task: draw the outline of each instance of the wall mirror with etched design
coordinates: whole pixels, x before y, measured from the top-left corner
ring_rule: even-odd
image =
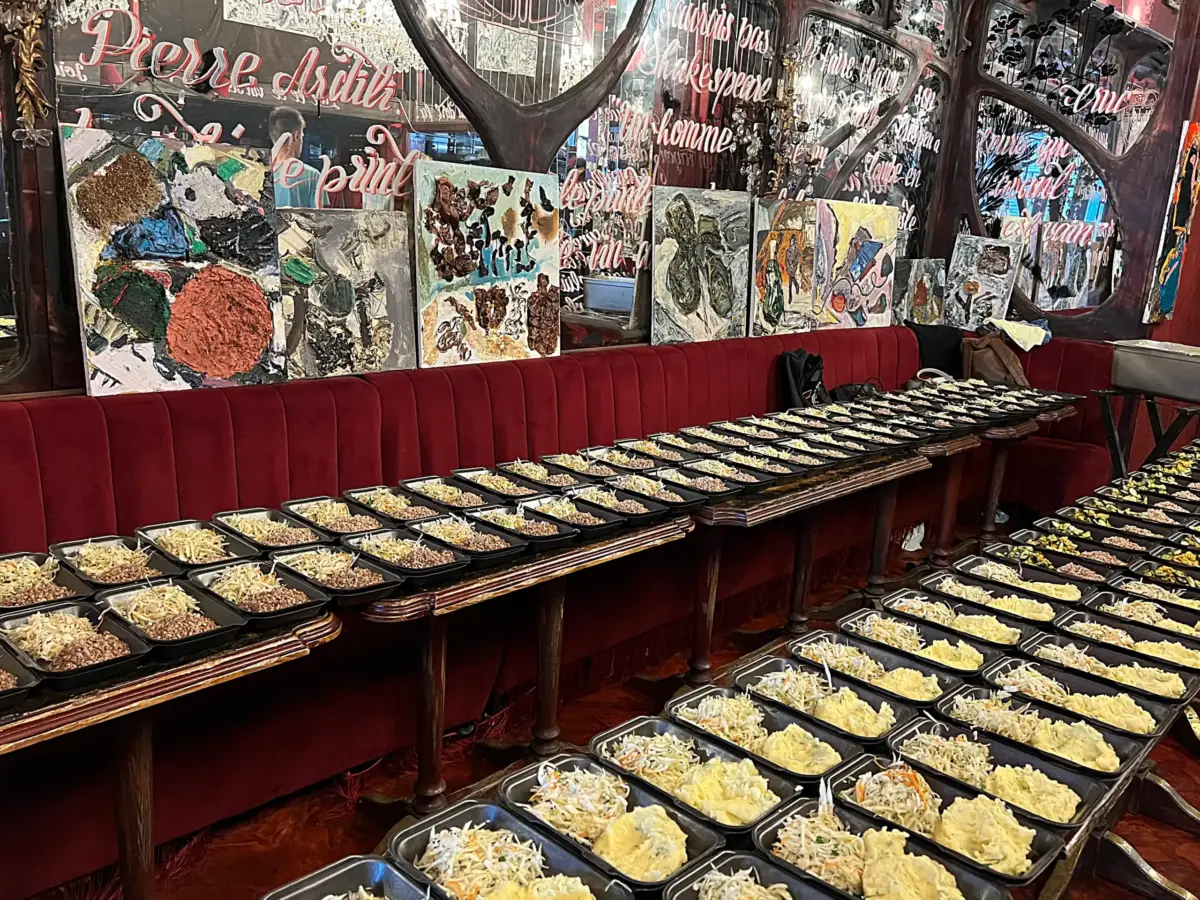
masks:
[[[24,341],[21,331],[29,324],[18,320],[25,315],[14,301],[12,281],[12,244],[11,213],[8,194],[11,181],[7,174],[8,162],[5,149],[0,142],[0,172],[6,173],[0,183],[0,380],[7,370],[15,369],[21,355]],[[7,124],[0,114],[0,130]]]

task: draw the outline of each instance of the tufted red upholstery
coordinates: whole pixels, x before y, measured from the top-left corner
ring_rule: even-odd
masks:
[[[554,359],[187,393],[0,403],[0,482],[7,486],[0,512],[0,552],[44,549],[47,543],[112,532],[127,534],[140,525],[246,506],[277,506],[282,500],[580,447],[778,408],[777,357],[799,346],[823,355],[828,386],[877,378],[890,390],[902,386],[918,369],[917,346],[909,330],[888,328],[729,341],[675,347],[610,349]],[[156,840],[169,840],[335,774],[415,740],[414,629],[370,626],[350,614],[343,637],[307,660],[175,703],[156,718]],[[8,799],[23,815],[0,818],[0,900],[21,897],[106,864],[116,857],[106,783],[101,767],[76,763],[101,759],[112,735],[103,728],[0,759],[0,779],[17,786]],[[563,652],[570,663],[690,614],[693,541],[621,561],[570,581]],[[531,598],[518,596],[455,615],[451,629],[447,721],[449,727],[480,717],[489,698],[533,677]],[[790,573],[793,543],[788,521],[729,536],[720,584],[721,598],[735,597]],[[855,497],[824,511],[817,550],[823,556],[867,539],[874,507],[869,497]],[[896,523],[904,526],[932,515],[940,499],[937,469],[903,485]],[[1065,389],[1082,387],[1082,366],[1063,349],[1060,357],[1030,355],[1030,371],[1038,380],[1062,377]]]

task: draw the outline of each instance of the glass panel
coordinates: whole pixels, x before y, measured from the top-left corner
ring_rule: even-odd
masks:
[[[976,145],[976,187],[982,213],[989,232],[1023,245],[1022,270],[1016,287],[1040,308],[1046,311],[1096,307],[1110,295],[1118,277],[1119,229],[1105,184],[1085,158],[1063,137],[1024,111],[995,97],[984,96],[979,103]]]
[[[937,54],[943,57],[947,56],[949,49],[948,25],[951,21],[951,0],[899,0],[898,5],[899,20],[898,28],[919,35],[932,43]]]
[[[0,375],[16,359],[19,348],[18,344],[17,317],[19,313],[14,304],[11,276],[11,224],[9,207],[7,196],[8,178],[4,178],[0,186]],[[4,173],[8,161],[4,157],[4,147],[0,142],[0,174]],[[0,122],[0,128],[4,128],[6,123]]]
[[[925,223],[936,180],[942,120],[942,104],[946,94],[945,79],[926,67],[909,102],[876,144],[859,162],[838,194],[837,199],[897,206],[900,210],[896,252],[899,257],[920,257]]]
[[[871,129],[878,124],[906,82],[912,67],[912,58],[889,43],[823,17],[808,16],[803,20],[799,39],[785,54],[784,102],[791,115],[785,115],[777,149],[780,192],[790,198],[823,197],[845,161]]]

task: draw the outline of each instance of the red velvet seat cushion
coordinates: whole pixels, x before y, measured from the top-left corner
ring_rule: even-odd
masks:
[[[1093,444],[1035,435],[1021,442],[1011,451],[1002,499],[1024,505],[1043,513],[1051,512],[1096,489],[1110,479],[1110,461],[1107,449]]]

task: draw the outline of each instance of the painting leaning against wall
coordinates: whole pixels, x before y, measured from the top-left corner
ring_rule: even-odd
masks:
[[[278,211],[281,282],[287,339],[287,373],[289,378],[317,377],[416,367],[415,313],[410,256],[411,223],[408,213],[334,209],[311,210],[291,209]]]
[[[1170,199],[1143,319],[1145,325],[1171,319],[1176,304],[1184,255],[1190,235],[1190,226],[1195,206],[1200,196],[1200,122],[1185,122],[1176,167],[1170,189]]]
[[[946,261],[940,258],[919,258],[908,260],[908,271],[902,306],[901,322],[908,320],[925,325],[942,324],[944,302],[946,290]]]
[[[816,203],[812,201],[759,199],[755,201],[754,224],[755,249],[753,283],[750,294],[750,335],[759,336],[806,331],[813,327],[814,282],[813,277],[814,245],[816,237]]]
[[[653,194],[653,221],[651,340],[653,344],[685,343],[746,336],[747,330],[751,195],[741,192],[655,186]]]
[[[947,291],[944,308],[944,323],[968,330],[978,330],[988,318],[1005,318],[1017,276],[1022,253],[1022,245],[1014,241],[1001,240],[960,233],[957,237],[947,276]]]
[[[88,390],[92,395],[164,391],[279,381],[285,377],[283,316],[279,285],[272,175],[266,152],[261,150],[63,126],[61,144],[66,169],[68,220],[74,258]]]
[[[818,200],[817,204],[814,279],[816,287],[814,318],[816,328],[857,327],[884,327],[892,324],[893,287],[899,212],[897,207],[826,200]]]
[[[422,160],[415,165],[415,230],[419,360],[422,367],[555,356],[559,353],[560,262],[560,196],[557,176]]]

